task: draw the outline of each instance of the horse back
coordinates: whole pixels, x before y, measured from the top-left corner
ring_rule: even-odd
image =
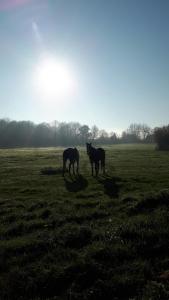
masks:
[[[89,153],[90,159],[91,161],[95,162],[104,161],[105,159],[105,150],[101,148],[97,148],[96,150],[96,148],[92,148],[92,150],[90,154]]]
[[[105,158],[105,150],[102,148],[97,148],[97,152],[98,154],[99,160],[104,160]]]
[[[77,149],[75,148],[68,148],[64,150],[63,155],[63,160],[65,160],[69,159],[71,161],[79,160],[79,153]]]

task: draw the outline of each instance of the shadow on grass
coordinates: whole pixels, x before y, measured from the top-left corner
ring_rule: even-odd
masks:
[[[48,167],[41,169],[41,174],[44,175],[53,175],[62,174],[62,168],[60,168],[56,169],[51,167]]]
[[[104,175],[100,177],[98,177],[98,182],[102,184],[103,184],[104,188],[105,195],[106,193],[109,197],[114,198],[118,198],[119,196],[120,188],[122,185],[122,179],[118,177],[112,176],[110,176],[106,174],[107,175]]]
[[[71,192],[77,192],[84,189],[88,186],[88,181],[81,175],[72,175],[68,177],[64,177],[65,185],[67,190]]]

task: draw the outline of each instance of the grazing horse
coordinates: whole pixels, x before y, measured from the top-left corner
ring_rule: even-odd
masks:
[[[75,174],[75,170],[74,167],[75,161],[77,165],[76,170],[76,171],[78,175],[79,165],[79,153],[77,149],[75,148],[68,148],[64,150],[63,155],[63,177],[66,169],[66,163],[68,159],[69,161],[69,175],[71,172],[71,166],[73,166],[73,174]]]
[[[95,165],[95,170],[96,176],[98,175],[99,171],[99,165],[101,161],[101,170],[102,168],[104,175],[105,173],[105,150],[101,148],[96,148],[92,147],[91,143],[86,143],[87,153],[89,157],[91,165],[92,171],[92,177],[93,175],[93,165]]]

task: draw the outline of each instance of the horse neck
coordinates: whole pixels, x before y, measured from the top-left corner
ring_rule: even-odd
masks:
[[[89,151],[89,155],[91,155],[95,153],[96,153],[97,149],[92,146],[90,146]]]

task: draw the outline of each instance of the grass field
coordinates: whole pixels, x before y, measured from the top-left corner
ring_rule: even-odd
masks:
[[[80,148],[80,176],[76,178],[68,176],[62,177],[62,148],[34,149],[0,149],[0,299],[49,299],[64,300],[137,299],[169,299],[169,152],[157,152],[154,145],[117,145],[106,148],[106,176],[92,177],[89,163],[85,149]]]

